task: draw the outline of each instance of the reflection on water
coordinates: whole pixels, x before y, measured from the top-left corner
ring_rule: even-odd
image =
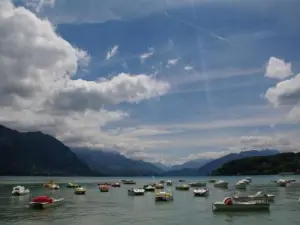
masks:
[[[135,179],[138,184],[129,186],[124,185],[120,188],[111,188],[108,193],[103,193],[98,190],[97,183],[112,180],[120,180],[117,178],[105,178],[105,181],[98,178],[51,178],[57,181],[61,185],[61,190],[50,190],[40,185],[47,182],[50,178],[25,177],[2,178],[0,186],[0,225],[12,225],[16,224],[29,225],[52,224],[56,225],[67,224],[79,224],[90,225],[97,224],[104,225],[116,224],[123,225],[128,224],[132,225],[143,224],[150,225],[165,224],[206,224],[208,225],[219,224],[223,225],[228,224],[282,225],[299,224],[299,218],[300,204],[298,200],[300,196],[300,184],[295,184],[285,188],[279,187],[268,181],[277,179],[277,177],[258,176],[260,177],[253,177],[253,182],[245,192],[253,194],[259,191],[263,191],[276,195],[275,201],[270,208],[270,212],[212,212],[212,203],[232,194],[235,190],[234,185],[241,177],[222,177],[221,179],[230,182],[229,189],[214,188],[212,184],[206,184],[211,194],[207,197],[194,197],[192,190],[188,191],[176,191],[174,188],[179,178],[171,178],[174,182],[173,188],[168,187],[173,192],[174,198],[174,202],[154,202],[154,193],[145,193],[145,196],[128,196],[127,190],[132,187],[139,187],[154,181],[152,179],[140,178]],[[33,210],[27,207],[31,198],[40,195],[48,195],[57,198],[63,197],[65,201],[64,205],[55,208],[51,208],[43,210]],[[29,196],[11,196],[12,187],[18,184],[23,184],[30,188],[31,192]],[[87,189],[86,195],[75,195],[73,188],[66,188],[63,183],[71,182],[84,184]],[[198,180],[206,180],[203,177]]]

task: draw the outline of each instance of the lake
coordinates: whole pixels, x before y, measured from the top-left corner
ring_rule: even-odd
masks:
[[[212,203],[216,201],[222,201],[226,196],[230,196],[234,190],[233,185],[244,177],[218,177],[215,179],[222,179],[230,182],[230,186],[228,190],[214,188],[212,184],[206,184],[210,191],[210,195],[206,198],[194,197],[192,191],[175,191],[175,185],[180,178],[189,181],[214,179],[211,177],[196,177],[182,178],[183,177],[162,178],[173,180],[173,187],[174,201],[166,203],[154,203],[154,193],[146,193],[145,196],[128,196],[127,191],[130,187],[141,187],[149,182],[153,182],[152,178],[102,178],[64,177],[0,177],[0,225],[10,224],[31,225],[42,225],[46,224],[57,225],[69,224],[100,225],[182,225],[196,224],[215,225],[243,225],[247,224],[258,225],[288,225],[300,223],[300,204],[298,200],[300,196],[300,176],[287,177],[296,179],[296,183],[288,187],[278,187],[269,181],[279,179],[279,176],[252,176],[253,182],[248,186],[247,193],[253,193],[262,190],[268,193],[276,195],[275,202],[271,204],[270,212],[265,212],[257,213],[253,212],[229,213],[212,213]],[[29,209],[27,205],[31,198],[39,195],[48,195],[52,197],[61,197],[65,198],[65,204],[59,207],[42,210],[37,210]],[[103,193],[99,192],[97,184],[106,181],[118,181],[122,179],[132,179],[136,181],[137,185],[124,185],[120,188],[111,188],[109,193]],[[12,187],[16,185],[24,185],[32,190],[30,196],[11,196]],[[74,190],[64,186],[69,182],[73,182],[85,185],[87,189],[86,195],[74,195]],[[41,186],[50,180],[54,180],[61,186],[61,190],[51,190]],[[160,177],[154,180],[159,181]]]

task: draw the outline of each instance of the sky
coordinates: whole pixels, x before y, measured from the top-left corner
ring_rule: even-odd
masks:
[[[22,131],[40,131],[54,136],[70,147],[81,147],[96,150],[118,151],[126,156],[151,162],[174,164],[201,158],[215,158],[231,152],[269,148],[284,151],[299,151],[300,91],[300,32],[298,22],[300,18],[298,11],[300,4],[298,0],[256,0],[250,1],[226,0],[40,0],[0,0],[0,124]]]

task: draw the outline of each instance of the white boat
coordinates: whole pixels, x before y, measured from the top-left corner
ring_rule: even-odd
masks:
[[[213,203],[213,211],[257,211],[269,210],[270,204],[266,201],[250,201],[242,202],[234,201],[232,198],[228,197],[221,202],[217,202]]]
[[[150,185],[148,185],[144,187],[144,190],[147,192],[154,192],[155,191],[155,187]]]
[[[158,202],[163,202],[172,201],[174,200],[173,195],[171,192],[156,192],[155,195],[155,201]]]
[[[205,197],[209,195],[209,190],[207,188],[203,188],[203,189],[198,188],[193,190],[194,196]]]
[[[189,183],[190,186],[193,187],[206,187],[206,182],[193,182]]]
[[[80,186],[75,189],[74,194],[78,195],[82,195],[86,194],[86,188],[85,188],[81,186]]]
[[[64,202],[64,198],[61,198],[57,199],[51,198],[47,196],[42,196],[35,198],[29,203],[29,207],[33,208],[42,209],[58,206],[63,204]]]
[[[164,185],[160,183],[156,183],[155,186],[156,189],[164,189]]]
[[[267,198],[267,201],[274,201],[275,197],[275,195],[265,193],[261,191],[258,192],[252,195],[241,195],[238,193],[234,193],[233,198],[236,201],[245,201],[266,200]]]
[[[247,177],[243,180],[247,180],[249,184],[252,182],[252,178],[251,177]]]
[[[214,187],[227,188],[228,188],[228,185],[229,183],[225,181],[221,180],[217,181],[215,184],[214,182]]]
[[[19,185],[20,186],[17,186],[13,187],[12,194],[13,195],[19,196],[22,195],[26,195],[30,193],[30,190],[29,189]]]
[[[145,191],[144,189],[140,188],[132,188],[128,190],[128,195],[135,196],[139,196],[144,195]]]
[[[60,186],[56,184],[52,184],[48,186],[50,187],[48,188],[56,190],[60,189]]]
[[[287,180],[280,179],[277,181],[276,182],[277,185],[282,187],[286,187],[288,182]]]
[[[172,186],[172,184],[173,184],[171,180],[167,180],[166,183],[167,186]]]
[[[246,189],[248,184],[245,180],[240,180],[242,181],[238,181],[235,186],[237,190],[238,189]]]

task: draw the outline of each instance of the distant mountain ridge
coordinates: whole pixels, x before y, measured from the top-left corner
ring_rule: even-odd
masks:
[[[74,148],[71,150],[95,172],[100,171],[105,175],[110,176],[146,176],[160,175],[164,172],[162,169],[150,163],[139,160],[130,159],[116,152],[112,152],[97,150],[92,150],[85,148]]]
[[[201,159],[191,160],[179,165],[174,165],[169,168],[169,171],[174,171],[184,169],[194,169],[199,168],[204,165],[208,163],[213,160],[212,158],[208,158],[206,159]]]
[[[209,175],[211,174],[213,170],[215,170],[219,168],[224,164],[236,159],[240,159],[253,156],[264,156],[275,155],[279,153],[279,151],[277,150],[265,149],[267,150],[257,150],[243,151],[239,153],[231,153],[222,157],[216,159],[209,162],[201,167],[196,169],[190,168],[185,168],[180,170],[168,171],[163,174],[166,176],[204,176]]]
[[[19,132],[0,125],[0,150],[1,154],[0,161],[0,175],[18,175],[22,176],[24,175],[28,176],[37,175],[64,176],[91,176],[95,175],[88,166],[81,162],[72,151],[60,141],[51,136],[38,131],[39,132]],[[96,174],[100,176],[100,173]]]

